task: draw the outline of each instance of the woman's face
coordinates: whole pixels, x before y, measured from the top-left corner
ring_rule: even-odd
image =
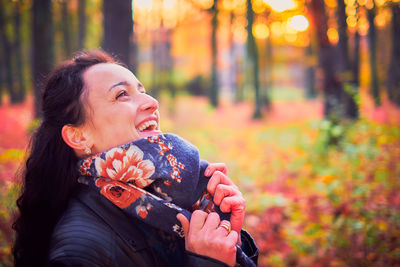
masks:
[[[158,101],[147,94],[143,86],[129,70],[119,65],[110,63],[101,63],[93,66],[84,72],[83,76],[87,98],[83,103],[87,103],[89,107],[85,107],[87,115],[87,119],[83,126],[85,132],[92,145],[91,149],[93,153],[101,152],[116,146],[124,144],[140,138],[160,133],[158,103]]]

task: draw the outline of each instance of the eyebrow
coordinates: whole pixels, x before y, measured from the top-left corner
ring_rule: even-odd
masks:
[[[126,81],[122,81],[117,83],[116,83],[112,85],[109,89],[109,91],[115,87],[119,86],[120,85],[128,85],[130,84]]]
[[[123,81],[116,83],[112,85],[109,89],[109,91],[111,90],[115,87],[120,86],[118,85],[123,85],[130,86],[130,82],[129,84],[127,81]],[[138,88],[144,88],[144,86],[140,83],[137,84]]]

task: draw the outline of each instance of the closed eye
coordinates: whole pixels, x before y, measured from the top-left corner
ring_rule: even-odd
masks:
[[[128,96],[128,92],[125,90],[123,90],[119,92],[118,93],[116,97],[117,101],[120,97]]]

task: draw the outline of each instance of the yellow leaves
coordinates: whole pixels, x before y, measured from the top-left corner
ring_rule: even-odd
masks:
[[[6,247],[2,248],[2,251],[3,255],[11,255],[11,247]]]
[[[328,184],[335,180],[335,177],[332,175],[326,175],[322,176],[322,181],[324,184]]]
[[[0,163],[3,163],[13,161],[21,161],[24,157],[24,151],[19,149],[7,149],[0,153]]]
[[[383,135],[384,136],[379,136],[378,139],[378,145],[383,145],[388,144],[388,140],[389,141],[387,136]]]
[[[386,231],[387,230],[387,226],[386,222],[382,221],[381,220],[378,224],[378,228],[383,231]]]
[[[213,162],[226,162],[229,176],[238,185],[246,200],[247,211],[250,216],[246,218],[245,224],[253,235],[258,235],[259,244],[275,242],[265,238],[273,235],[288,247],[284,253],[281,245],[276,249],[260,248],[260,262],[268,266],[285,266],[292,254],[301,266],[311,266],[316,257],[322,257],[348,249],[350,253],[359,252],[368,241],[375,250],[381,249],[375,238],[380,235],[390,238],[400,238],[400,230],[394,226],[400,219],[400,215],[391,209],[393,203],[400,203],[397,193],[400,189],[398,178],[400,174],[400,127],[378,124],[363,120],[348,125],[340,124],[340,133],[342,137],[340,148],[336,147],[317,149],[317,141],[323,128],[334,128],[327,122],[314,117],[314,123],[304,119],[298,119],[288,122],[289,112],[302,113],[304,108],[297,107],[294,101],[279,114],[274,111],[261,121],[254,122],[249,119],[252,113],[244,104],[235,105],[224,103],[215,111],[209,109],[205,100],[201,99],[182,98],[175,103],[175,116],[163,116],[163,126],[189,140],[199,148],[201,157]],[[345,260],[333,257],[329,262],[332,266],[347,266]],[[280,217],[279,227],[268,226],[275,217]],[[393,218],[388,218],[383,211],[393,211]],[[375,260],[380,256],[376,252],[369,258]],[[280,208],[279,212],[274,214],[269,211],[274,208]],[[368,251],[363,256],[367,262]],[[281,103],[275,102],[275,110]],[[399,253],[392,249],[391,254]]]

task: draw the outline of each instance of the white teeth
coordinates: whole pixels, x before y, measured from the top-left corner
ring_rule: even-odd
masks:
[[[138,127],[137,126],[138,131],[142,132],[143,131],[147,128],[153,125],[153,126],[157,127],[157,122],[155,120],[152,120],[148,121],[142,124]]]

